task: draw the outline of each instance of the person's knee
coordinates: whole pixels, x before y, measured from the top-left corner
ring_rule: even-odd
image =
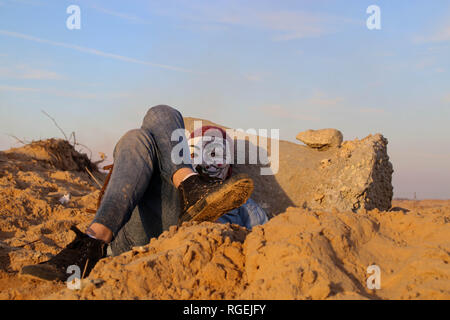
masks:
[[[141,129],[132,129],[124,134],[119,141],[116,146],[115,151],[125,148],[128,148],[133,149],[140,145],[145,144],[148,139],[148,138],[145,132]]]
[[[155,116],[173,114],[179,114],[179,112],[174,108],[170,106],[166,105],[158,105],[152,107],[148,110],[147,115],[151,116]]]
[[[146,126],[146,124],[159,123],[163,120],[173,119],[174,117],[178,118],[182,118],[182,117],[179,111],[174,108],[167,105],[156,105],[158,106],[151,107],[147,112],[145,117],[144,118],[144,126]]]

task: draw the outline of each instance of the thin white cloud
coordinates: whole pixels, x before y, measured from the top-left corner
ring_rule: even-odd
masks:
[[[244,78],[249,81],[254,82],[261,82],[263,80],[263,76],[261,74],[257,74],[253,73],[254,74],[244,74]]]
[[[5,78],[19,79],[32,80],[59,80],[64,78],[60,75],[52,71],[37,69],[28,66],[22,65],[15,65],[17,66],[0,67],[0,77]]]
[[[205,25],[218,24],[233,27],[243,27],[261,30],[269,33],[272,40],[277,41],[285,41],[299,39],[319,37],[328,34],[332,34],[338,32],[348,25],[353,24],[359,24],[361,22],[346,18],[323,13],[294,10],[273,10],[273,8],[263,8],[263,3],[259,6],[251,5],[245,5],[241,2],[225,1],[214,1],[206,3],[202,2],[188,1],[178,5],[183,7],[175,13],[171,10],[158,7],[151,11],[160,15],[171,17],[176,17],[178,21],[181,19],[197,24],[207,24]]]
[[[277,32],[278,34],[273,37],[274,40],[283,41],[306,38],[317,37],[334,32],[329,26],[337,19],[330,17],[326,17],[321,15],[304,12],[287,12],[279,11],[277,12],[268,12],[260,13],[255,16],[254,25],[261,28]],[[245,24],[245,19],[240,22]]]
[[[11,86],[7,86],[1,85],[0,87],[0,91],[17,92],[38,92],[41,90],[36,88],[19,87]]]
[[[69,98],[94,100],[111,99],[118,99],[125,98],[129,97],[129,94],[125,92],[119,92],[103,94],[101,93],[89,93],[73,91],[64,90],[51,88],[43,88],[23,87],[0,85],[0,91],[9,92],[35,93],[39,93],[52,95],[62,97]]]
[[[426,35],[422,35],[416,36],[413,40],[413,42],[418,44],[429,43],[438,43],[449,42],[450,40],[450,26],[447,21],[446,24],[438,28],[434,31]]]
[[[371,114],[382,114],[386,113],[386,111],[382,109],[369,107],[364,107],[366,108],[360,108],[358,111],[362,113]]]
[[[63,78],[62,76],[54,72],[50,71],[33,69],[34,70],[29,70],[21,75],[22,79],[43,80],[59,80]]]
[[[120,12],[117,12],[106,8],[95,5],[90,5],[91,8],[96,10],[102,13],[112,16],[117,17],[121,19],[126,20],[133,23],[140,24],[147,24],[151,23],[149,21],[139,17],[133,15]]]
[[[434,34],[433,34],[429,40],[431,42],[445,42],[450,41],[450,26],[447,26],[445,27]]]
[[[316,91],[313,95],[313,96],[306,100],[305,104],[312,105],[318,107],[333,107],[338,105],[344,101],[344,98],[340,97],[331,97],[324,93],[320,91]]]
[[[1,35],[42,43],[48,44],[54,46],[61,47],[74,50],[81,52],[99,56],[113,59],[131,63],[160,68],[180,72],[193,72],[193,71],[186,69],[168,65],[149,62],[136,59],[111,53],[106,52],[91,48],[84,47],[67,43],[53,41],[32,36],[20,33],[4,30],[0,29],[0,35]]]
[[[296,120],[309,121],[318,121],[319,118],[309,115],[301,114],[295,111],[290,110],[283,106],[276,104],[272,105],[268,105],[257,107],[250,108],[256,112],[260,112],[270,117],[277,118]]]
[[[38,6],[42,6],[45,5],[42,1],[34,0],[6,0],[7,2],[12,3],[26,5]]]

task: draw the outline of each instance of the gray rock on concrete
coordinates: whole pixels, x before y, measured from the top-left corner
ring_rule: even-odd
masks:
[[[296,139],[304,143],[308,146],[315,149],[324,150],[331,147],[339,147],[343,141],[343,137],[342,133],[338,130],[334,129],[323,129],[319,130],[309,130],[301,132],[297,135]]]

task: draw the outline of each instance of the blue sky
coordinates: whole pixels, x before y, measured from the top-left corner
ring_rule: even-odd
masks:
[[[446,1],[368,1],[362,0],[316,1],[152,1],[0,0],[0,150],[16,145],[7,133],[29,140],[60,136],[58,129],[41,112],[42,108],[50,113],[67,132],[75,131],[79,140],[96,151],[105,151],[110,157],[114,144],[125,131],[138,126],[148,107],[158,104],[167,104],[177,107],[184,115],[205,118],[234,128],[280,128],[281,139],[294,141],[297,133],[308,129],[339,128],[347,140],[364,137],[371,133],[383,133],[389,140],[388,152],[394,165],[394,192],[397,197],[412,197],[415,191],[419,198],[450,198],[450,3]],[[66,29],[66,8],[73,3],[81,7],[81,30]],[[366,8],[374,3],[381,8],[381,30],[368,30]]]

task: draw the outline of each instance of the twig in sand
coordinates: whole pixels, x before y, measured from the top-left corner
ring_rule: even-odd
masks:
[[[14,139],[19,143],[23,144],[24,145],[28,144],[30,142],[28,142],[24,140],[22,140],[15,136],[16,135],[6,134],[9,136]]]
[[[75,143],[74,146],[80,146],[86,149],[90,152],[90,155],[89,160],[93,159],[92,158],[92,152],[88,147],[84,145],[79,143]]]
[[[77,144],[76,139],[75,132],[73,131],[69,137],[69,142],[70,144],[70,140],[73,136],[73,145],[76,145]]]
[[[111,165],[109,165],[102,168],[105,170],[109,170],[108,174],[106,178],[103,186],[100,192],[100,193],[97,204],[97,208],[99,208],[101,204],[102,199],[111,178],[114,166],[113,164]]]
[[[103,187],[94,176],[86,166],[85,168],[87,172],[91,177],[97,184],[101,189]]]
[[[14,247],[17,248],[22,248],[28,245],[35,243],[39,241],[41,241],[41,239],[37,239],[37,240],[32,241],[22,245]]]
[[[92,157],[92,150],[86,146],[82,144],[77,142],[76,137],[76,133],[74,132],[73,131],[69,137],[68,143],[69,142],[70,144],[70,140],[73,136],[73,144],[74,148],[76,146],[80,146],[86,149],[90,152],[90,156],[89,158],[91,161]]]
[[[61,128],[53,117],[51,117],[48,113],[43,110],[41,110],[46,116],[52,120],[55,125],[61,132],[64,136],[66,141],[70,141],[69,140],[66,134]]]
[[[89,259],[87,259],[84,269],[81,279],[84,279],[85,274],[89,261]]]
[[[52,120],[52,121],[55,125],[60,131],[63,135],[66,141],[70,143],[75,147],[76,146],[80,146],[88,150],[90,154],[89,160],[93,159],[92,158],[92,151],[86,146],[82,144],[77,142],[75,132],[72,132],[68,138],[67,134],[64,131],[58,124],[54,118],[48,114],[45,110],[41,110],[43,114],[47,116],[48,118]],[[72,144],[70,140],[73,138],[73,142]]]

